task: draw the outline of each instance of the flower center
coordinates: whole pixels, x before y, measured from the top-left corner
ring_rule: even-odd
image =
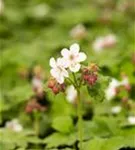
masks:
[[[75,55],[70,55],[69,59],[72,61],[73,61],[75,57],[73,56]]]
[[[62,67],[58,66],[58,68],[60,71],[61,73],[63,71]]]

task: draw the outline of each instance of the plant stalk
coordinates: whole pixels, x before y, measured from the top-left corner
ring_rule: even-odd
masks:
[[[83,138],[82,125],[82,103],[80,97],[80,91],[78,88],[77,92],[78,90],[78,134],[80,145],[80,150],[82,150],[82,144]]]
[[[37,111],[34,111],[34,127],[36,135],[38,136],[39,132],[39,115]]]

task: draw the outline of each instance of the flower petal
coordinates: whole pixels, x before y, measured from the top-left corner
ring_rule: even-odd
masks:
[[[69,77],[68,71],[64,69],[62,71],[62,75],[65,77]]]
[[[75,43],[76,44],[72,44],[70,47],[70,52],[75,55],[77,55],[78,54],[80,49],[79,44]]]
[[[62,49],[61,54],[64,58],[68,58],[69,54],[69,50],[67,48],[63,48],[65,49]]]
[[[51,68],[50,73],[54,78],[57,78],[59,75],[59,73],[57,69],[52,69]]]
[[[49,63],[52,68],[55,68],[56,66],[56,62],[54,58],[52,58],[54,57],[50,58],[50,63]]]
[[[85,53],[81,52],[80,51],[78,58],[78,62],[80,62],[85,61],[87,57]]]
[[[56,78],[57,82],[61,84],[65,83],[64,82],[64,77],[62,76],[58,76],[60,77]]]
[[[77,92],[73,85],[71,85],[67,87],[66,92],[66,97],[69,102],[73,103],[75,100],[77,96]]]
[[[66,58],[58,58],[57,61],[57,66],[61,67],[62,68],[67,68],[69,63],[68,62]]]
[[[80,69],[81,66],[78,62],[77,64],[71,65],[69,68],[71,72],[78,72]]]

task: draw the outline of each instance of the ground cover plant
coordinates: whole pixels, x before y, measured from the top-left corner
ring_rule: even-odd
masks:
[[[94,150],[135,150],[135,20],[135,4],[134,0],[79,0],[62,0],[58,1],[54,0],[31,0],[27,1],[17,0],[0,0],[0,86],[0,150]]]

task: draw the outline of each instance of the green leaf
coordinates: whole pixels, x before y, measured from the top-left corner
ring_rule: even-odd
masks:
[[[0,150],[11,150],[15,148],[15,144],[13,143],[0,142]]]
[[[112,138],[111,138],[107,140],[106,141],[104,144],[103,146],[102,144],[102,148],[105,150],[109,150],[107,149],[112,150],[117,150],[123,147],[124,147],[124,143],[123,139],[125,138],[121,137],[114,137]]]
[[[110,117],[111,118],[105,117],[96,117],[94,118],[95,124],[96,122],[99,127],[99,130],[103,130],[108,132],[113,135],[117,134],[119,132],[119,128],[115,119]]]
[[[101,150],[101,148],[103,144],[105,141],[105,140],[100,138],[96,138],[94,139],[83,143],[83,150]],[[103,149],[102,148],[102,150],[103,150]],[[110,150],[110,149],[109,148],[109,150]]]
[[[74,133],[69,134],[71,135],[66,135],[59,133],[53,133],[53,134],[44,139],[44,144],[45,142],[47,144],[47,148],[57,147],[61,145],[66,145],[70,146],[71,145],[75,142],[77,138],[76,139],[77,135]]]
[[[93,139],[83,143],[83,150],[119,150],[121,148],[127,147],[131,147],[135,148],[135,137],[134,135],[132,136],[125,137],[119,136],[118,136],[110,138],[95,138]]]
[[[68,133],[72,131],[74,127],[73,124],[72,118],[69,116],[59,116],[61,117],[57,117],[53,120],[52,127],[56,130],[62,133]]]

